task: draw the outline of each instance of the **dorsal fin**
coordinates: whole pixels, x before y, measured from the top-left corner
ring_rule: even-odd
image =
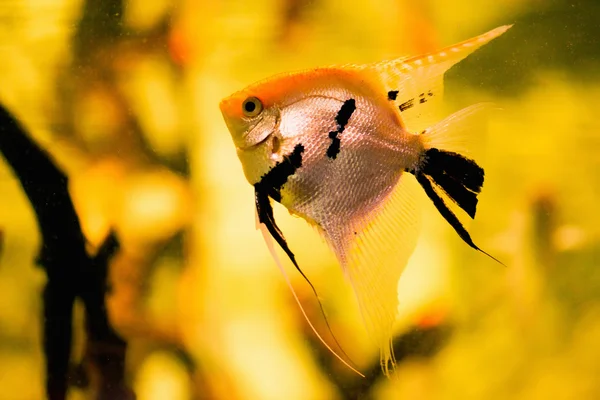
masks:
[[[373,69],[380,78],[388,94],[388,99],[394,102],[401,113],[402,119],[411,132],[421,132],[437,120],[433,114],[437,107],[433,106],[441,100],[443,93],[443,76],[446,71],[479,48],[507,31],[513,25],[505,25],[473,38],[447,47],[437,51],[413,57],[406,57],[367,65],[366,69]]]

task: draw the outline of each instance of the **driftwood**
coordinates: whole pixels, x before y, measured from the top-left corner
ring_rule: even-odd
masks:
[[[15,173],[34,210],[42,238],[42,247],[37,261],[45,270],[48,278],[43,294],[43,348],[46,359],[46,389],[49,400],[65,400],[70,378],[70,360],[74,301],[80,298],[85,308],[87,339],[85,361],[85,371],[94,373],[92,390],[98,399],[134,399],[133,392],[126,387],[124,377],[126,342],[118,336],[109,323],[105,303],[107,269],[110,258],[118,250],[119,244],[115,235],[111,233],[95,256],[88,255],[85,248],[85,239],[68,190],[68,178],[57,166],[48,154],[33,141],[20,124],[4,107],[0,106],[0,151]]]

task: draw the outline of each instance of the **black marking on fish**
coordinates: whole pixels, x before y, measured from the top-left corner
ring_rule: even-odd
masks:
[[[328,158],[332,159],[336,159],[336,158],[340,151],[341,147],[341,141],[339,137],[338,136],[337,137],[338,133],[337,131],[333,131],[329,133],[329,137],[332,141],[332,142],[328,148],[326,153]]]
[[[420,170],[427,175],[429,175],[436,181],[439,174],[448,174],[451,178],[467,188],[472,192],[480,193],[484,182],[484,170],[473,160],[454,152],[440,150],[433,148],[427,150],[423,159]]]
[[[305,150],[303,144],[297,144],[291,154],[283,156],[283,161],[279,162],[264,175],[262,176],[260,181],[254,185],[255,189],[255,200],[259,221],[265,225],[272,236],[286,253],[298,270],[302,273],[296,263],[294,255],[289,248],[283,234],[277,226],[274,219],[273,212],[269,197],[279,202],[281,201],[281,190],[287,181],[289,177],[294,175],[297,169],[302,166],[302,155]]]
[[[400,91],[396,90],[394,91],[389,91],[387,95],[388,95],[388,100],[389,100],[393,101],[397,99],[397,96],[399,92]]]
[[[268,192],[257,184],[255,187],[255,203],[259,221],[265,225],[271,235],[276,241],[288,256],[297,269],[299,270],[299,266],[298,266],[294,255],[289,248],[283,234],[277,225],[274,218],[273,211]]]
[[[303,144],[297,144],[294,148],[293,152],[284,156],[282,161],[279,162],[264,175],[262,176],[260,181],[254,185],[256,190],[265,193],[276,201],[281,202],[281,189],[285,184],[290,176],[295,174],[296,170],[302,166],[302,155],[305,150]]]
[[[419,103],[422,104],[428,101],[427,100],[425,97],[425,94],[427,94],[428,97],[432,97],[433,95],[432,91],[428,91],[427,93],[422,93],[419,96]]]
[[[473,219],[475,217],[478,200],[475,193],[468,189],[450,175],[444,172],[443,172],[436,175],[434,179],[435,184],[439,187],[456,203]]]
[[[297,144],[291,154],[283,156],[283,161],[279,162],[264,175],[262,176],[260,181],[254,185],[255,191],[255,201],[259,222],[265,224],[269,232],[285,252],[293,263],[303,276],[307,279],[297,265],[294,254],[290,250],[284,237],[281,231],[276,224],[274,219],[273,212],[269,197],[279,202],[281,201],[281,190],[287,181],[289,177],[294,175],[297,169],[302,166],[302,155],[305,150],[303,144]]]
[[[480,193],[484,179],[484,170],[473,161],[457,153],[440,150],[433,148],[426,151],[418,168],[418,172],[431,178],[437,187],[441,188],[450,198],[472,218],[475,217],[477,202],[478,204],[477,194]]]
[[[444,192],[472,218],[476,217],[477,195],[481,190],[484,179],[484,170],[473,161],[456,153],[433,149],[428,149],[425,154],[417,170],[413,169],[406,170],[414,175],[440,213],[453,228],[462,240],[471,247],[485,254],[501,264],[501,262],[475,245],[469,234],[456,216],[449,208],[433,187],[432,182]]]
[[[449,209],[443,200],[434,189],[428,177],[422,173],[417,173],[416,178],[425,191],[426,193],[440,213],[454,229],[462,239],[464,241],[471,247],[477,250],[482,251],[479,247],[475,245],[467,230],[464,227],[453,212]]]
[[[336,117],[336,121],[338,125],[338,133],[342,133],[350,118],[356,109],[356,101],[353,99],[349,99],[344,102],[338,113]]]
[[[336,131],[329,132],[329,137],[332,141],[331,145],[328,148],[326,154],[330,159],[336,159],[336,158],[340,151],[341,146],[341,142],[338,136],[340,134],[344,131],[347,124],[350,118],[356,109],[356,101],[353,99],[349,99],[344,102],[341,107],[335,119],[338,126]]]
[[[410,99],[403,103],[399,106],[400,111],[403,112],[413,107],[414,105],[414,98],[412,99]]]
[[[284,251],[300,274],[304,278],[311,288],[319,305],[327,327],[332,336],[334,341],[346,358],[350,359],[341,346],[333,333],[315,287],[300,268],[295,258],[294,254],[290,249],[282,232],[276,224],[270,199],[270,197],[279,202],[281,198],[280,190],[290,176],[294,175],[296,170],[302,166],[302,155],[305,147],[301,144],[297,144],[292,153],[284,157],[283,161],[278,163],[254,185],[255,189],[255,202],[259,223],[264,224],[270,234]]]

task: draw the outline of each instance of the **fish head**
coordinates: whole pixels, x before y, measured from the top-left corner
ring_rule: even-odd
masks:
[[[284,155],[291,151],[295,141],[294,136],[303,134],[299,130],[292,133],[281,132],[280,127],[282,116],[290,105],[301,101],[315,84],[313,79],[306,79],[302,74],[281,74],[252,84],[223,99],[220,104],[220,109],[233,141],[247,180],[252,184],[259,182],[262,176],[283,159]]]
[[[277,123],[279,112],[277,107],[268,107],[258,93],[257,93],[250,88],[246,88],[231,95],[221,101],[220,105],[220,109],[226,124],[229,130],[235,145],[238,150],[244,150],[257,145],[264,141],[268,136],[274,132]]]
[[[278,153],[280,146],[280,137],[277,133],[281,112],[281,100],[273,97],[260,85],[254,84],[223,99],[220,104],[220,109],[233,141],[247,180],[252,184],[257,183],[264,174],[278,162]]]
[[[262,176],[293,151],[296,145],[301,144],[305,145],[310,141],[314,146],[315,140],[309,140],[308,136],[316,134],[324,142],[329,143],[328,133],[337,129],[336,117],[345,101],[350,99],[367,97],[370,85],[366,85],[366,77],[350,69],[322,68],[288,74],[281,74],[253,84],[223,99],[220,104],[220,109],[233,140],[247,180],[252,184],[259,182]]]

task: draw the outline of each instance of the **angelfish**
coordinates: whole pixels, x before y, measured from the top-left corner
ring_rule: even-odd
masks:
[[[479,36],[433,53],[371,64],[334,66],[275,76],[251,85],[222,100],[220,108],[235,145],[246,178],[254,187],[258,221],[283,249],[299,271],[299,266],[274,218],[271,200],[278,202],[316,228],[334,253],[353,288],[367,331],[379,347],[382,367],[386,375],[395,363],[390,341],[398,303],[397,286],[401,274],[416,244],[418,233],[417,205],[411,193],[409,180],[415,179],[439,212],[469,246],[481,252],[444,198],[449,199],[474,219],[485,172],[475,161],[451,150],[452,135],[466,126],[469,118],[482,108],[478,105],[467,107],[432,125],[423,126],[432,115],[433,105],[441,99],[444,73],[475,50],[504,33],[511,26],[502,26]]]

